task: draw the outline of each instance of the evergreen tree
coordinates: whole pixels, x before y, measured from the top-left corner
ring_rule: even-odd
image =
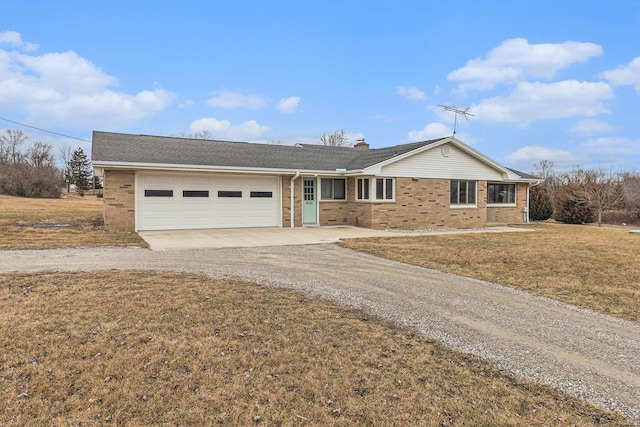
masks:
[[[91,188],[91,184],[90,177],[91,177],[90,162],[81,147],[73,152],[72,156],[67,165],[69,178],[70,183],[75,185],[76,192],[83,197],[86,191]]]

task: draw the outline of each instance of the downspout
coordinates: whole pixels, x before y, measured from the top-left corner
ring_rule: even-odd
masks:
[[[291,178],[290,185],[290,227],[294,229],[294,205],[295,207],[294,198],[294,182],[300,175],[300,171],[297,171],[295,175]]]
[[[530,211],[530,188],[538,185],[542,183],[544,181],[537,181],[535,184],[529,183],[526,194],[526,210],[524,213],[524,218],[523,218],[525,223],[528,224],[530,223],[530,215],[529,217]]]

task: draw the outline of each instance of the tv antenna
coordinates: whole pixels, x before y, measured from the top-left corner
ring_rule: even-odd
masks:
[[[462,115],[467,121],[469,116],[475,116],[469,112],[470,107],[460,107],[449,105],[438,104],[438,107],[441,107],[446,110],[454,113],[454,125],[453,136],[455,137],[457,130],[457,118],[458,114]]]

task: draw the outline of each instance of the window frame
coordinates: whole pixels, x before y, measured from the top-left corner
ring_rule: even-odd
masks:
[[[371,184],[372,178],[356,178],[356,200],[363,201],[371,201]]]
[[[514,183],[496,183],[489,182],[487,185],[487,206],[517,206],[517,185]],[[502,187],[502,186],[506,187],[507,195],[507,202],[498,202],[490,200],[492,193],[491,187]],[[495,188],[493,191],[494,200],[497,193]],[[514,201],[509,201],[510,197],[511,194]],[[509,192],[509,188],[513,188],[513,192]]]
[[[450,179],[450,187],[449,202],[451,208],[462,208],[477,207],[478,180],[462,180]],[[464,188],[465,202],[463,203],[460,202],[460,196],[463,192],[461,191],[462,187],[461,183],[464,183]],[[456,191],[456,196],[457,202],[452,201],[454,183],[456,183],[457,190]],[[469,192],[469,183],[473,183],[473,192]],[[473,193],[473,202],[469,202],[469,195]]]
[[[369,193],[373,193],[373,199],[377,202],[395,202],[395,197],[396,193],[395,188],[395,178],[385,177],[375,177],[374,181],[372,185],[375,191]],[[382,180],[382,198],[378,197],[379,192],[378,183]],[[391,194],[389,198],[388,192],[391,191]]]
[[[344,178],[332,178],[326,177],[328,178],[320,178],[320,201],[347,201],[347,180]],[[341,181],[343,185],[342,189],[344,197],[342,198],[335,198],[336,192],[336,182],[338,182]],[[324,183],[331,181],[331,193],[330,197],[325,197],[324,190],[325,192],[325,187]]]

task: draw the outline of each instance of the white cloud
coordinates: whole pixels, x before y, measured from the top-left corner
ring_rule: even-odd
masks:
[[[73,52],[49,53],[42,55],[32,55],[16,52],[10,52],[0,49],[0,107],[19,109],[29,112],[29,120],[34,121],[43,126],[79,129],[110,127],[117,127],[163,110],[173,101],[174,93],[159,89],[131,94],[111,90],[109,87],[117,83],[117,79],[105,73],[92,63]]]
[[[282,98],[276,107],[278,111],[284,114],[290,114],[295,112],[298,106],[300,101],[300,97],[293,96],[288,98]]]
[[[640,57],[637,57],[627,64],[628,65],[621,66],[613,70],[609,70],[602,73],[599,76],[606,79],[614,86],[633,85],[637,93],[640,94]]]
[[[422,141],[432,139],[440,138],[450,136],[454,133],[452,130],[442,123],[435,122],[427,125],[421,130],[416,130],[408,132],[408,139],[412,141]]]
[[[586,119],[577,121],[575,125],[569,130],[570,132],[585,136],[594,134],[595,133],[600,133],[614,131],[616,130],[616,128],[605,122],[595,119]]]
[[[566,150],[549,148],[543,147],[539,145],[535,145],[531,146],[525,146],[506,156],[506,158],[509,163],[532,167],[535,164],[542,160],[552,161],[557,166],[562,167],[574,165],[578,163],[578,157]]]
[[[259,96],[248,96],[228,91],[225,91],[209,99],[205,102],[210,106],[216,108],[232,109],[239,108],[246,108],[254,110],[265,107],[267,104],[265,100]]]
[[[218,120],[215,118],[202,118],[191,123],[189,127],[189,133],[195,133],[205,131],[209,131],[214,139],[240,141],[254,140],[263,136],[269,131],[269,127],[263,125],[259,125],[256,121],[250,120],[237,125],[233,125],[227,120]]]
[[[594,57],[602,55],[603,51],[602,47],[593,43],[589,43],[569,41],[559,44],[529,44],[528,40],[522,38],[506,39],[497,47],[491,50],[485,59],[477,59],[469,60],[464,67],[457,69],[447,75],[448,80],[462,82],[459,87],[464,90],[468,88],[483,89],[490,89],[503,82],[513,82],[527,77],[544,78],[553,78],[558,71],[576,62],[582,62]]]
[[[32,43],[24,42],[21,37],[20,33],[13,31],[7,31],[5,32],[0,32],[0,45],[8,45],[15,48],[22,48],[23,50],[30,51],[37,49],[37,45]]]
[[[426,100],[426,96],[423,91],[415,87],[411,87],[407,88],[399,86],[395,89],[397,94],[406,98],[410,100]]]
[[[616,159],[620,159],[626,156],[638,156],[638,148],[640,145],[640,139],[632,139],[621,137],[603,137],[601,138],[591,139],[586,141],[580,145],[580,150],[592,156],[595,155],[602,159],[602,157],[606,157]]]
[[[507,96],[500,96],[485,99],[478,104],[471,107],[476,119],[485,121],[511,123],[524,127],[537,120],[577,117],[591,117],[610,112],[603,101],[614,97],[612,89],[606,82],[581,82],[573,80],[568,80],[548,84],[536,82],[519,82],[512,93]]]

